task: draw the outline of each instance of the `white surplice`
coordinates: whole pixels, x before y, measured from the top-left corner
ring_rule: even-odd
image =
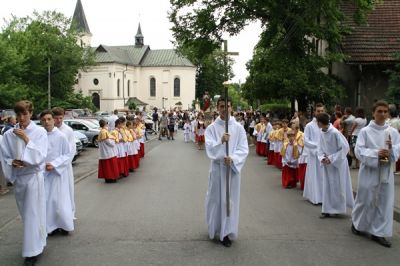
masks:
[[[208,230],[210,239],[214,239],[215,235],[219,235],[221,242],[225,236],[229,236],[231,240],[237,238],[238,232],[239,215],[240,193],[240,173],[248,154],[248,146],[246,133],[243,127],[231,116],[228,123],[230,136],[229,145],[229,154],[232,160],[230,168],[230,216],[227,218],[226,207],[226,166],[223,159],[226,155],[226,143],[222,144],[221,139],[225,131],[225,121],[218,118],[212,124],[207,127],[205,134],[205,143],[207,155],[211,160],[211,164],[209,172],[208,188],[206,196],[206,222],[208,226]]]
[[[318,150],[318,145],[320,141],[321,131],[317,123],[316,118],[315,118],[306,125],[304,132],[304,144],[305,148],[304,152],[306,152],[307,156],[307,164],[303,197],[310,201],[311,203],[316,204],[322,203],[322,195],[323,191],[322,184],[322,167],[319,161],[317,156]]]
[[[70,161],[68,166],[69,186],[69,190],[71,203],[72,211],[75,219],[75,212],[76,212],[74,196],[74,176],[72,164],[73,159],[76,153],[76,145],[75,136],[72,128],[69,126],[63,123],[58,129],[65,135],[67,139],[70,146],[70,155],[69,153]]]
[[[347,155],[349,151],[349,144],[345,137],[336,129],[331,124],[326,132],[322,131],[318,152],[318,158],[320,162],[326,157],[330,160],[330,164],[326,165],[322,165],[323,192],[322,203],[322,213],[335,214],[345,214],[348,206],[348,208],[353,208],[354,204],[350,172],[347,159]]]
[[[46,244],[46,236],[47,238],[46,225],[45,192],[43,176],[45,157],[46,159],[48,143],[47,134],[44,128],[38,126],[31,121],[25,131],[29,139],[28,145],[26,144],[10,130],[5,133],[1,147],[3,157],[2,164],[4,173],[7,179],[14,184],[14,191],[19,212],[22,218],[24,229],[24,235],[22,257],[29,257],[41,254]],[[14,159],[21,159],[24,163],[24,167],[20,168],[15,168],[11,166]],[[19,129],[19,123],[15,126]],[[21,146],[16,143],[22,143]]]
[[[70,176],[69,175],[68,169],[70,162],[70,145],[65,135],[57,128],[53,128],[52,132],[48,132],[48,149],[47,156],[45,160],[46,163],[50,163],[54,168],[54,170],[44,172],[46,199],[47,233],[50,233],[56,229],[60,228],[69,231],[74,231],[73,215],[70,196],[69,181]]]
[[[391,127],[387,124],[380,126],[373,121],[371,121],[368,126],[361,129],[357,139],[355,150],[355,154],[360,163],[360,168],[358,178],[358,186],[355,204],[352,214],[352,220],[354,225],[357,230],[369,233],[379,237],[392,237],[393,221],[394,191],[394,165],[400,156],[400,136],[397,130]],[[390,134],[392,144],[392,148],[390,156],[390,163],[381,164],[378,155],[379,149],[387,148],[385,144],[386,134]]]

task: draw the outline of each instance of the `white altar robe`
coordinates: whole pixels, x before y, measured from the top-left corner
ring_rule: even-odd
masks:
[[[70,145],[65,135],[61,131],[55,128],[50,132],[48,132],[48,149],[47,156],[44,163],[50,163],[55,169],[51,171],[45,171],[44,173],[46,196],[46,201],[47,233],[50,233],[56,229],[61,228],[67,231],[74,231],[73,215],[70,196],[69,181],[70,178],[68,170],[70,163]]]
[[[221,242],[226,235],[236,240],[238,233],[240,194],[240,173],[248,154],[248,145],[245,129],[231,117],[228,124],[230,137],[229,144],[229,150],[232,161],[230,169],[230,216],[227,218],[226,207],[226,166],[223,159],[226,155],[226,143],[222,144],[221,139],[225,131],[225,121],[218,117],[211,125],[207,127],[205,134],[205,143],[207,155],[211,160],[211,164],[209,172],[208,188],[206,196],[206,222],[208,226],[208,230],[210,239],[214,239],[215,235],[219,235]]]
[[[318,149],[318,145],[320,141],[321,131],[318,126],[316,119],[315,117],[313,120],[306,125],[304,132],[304,139],[305,151],[307,155],[307,164],[303,197],[310,201],[311,203],[316,204],[322,203],[322,194],[323,190],[322,185],[322,167],[318,159],[317,155]]]
[[[72,164],[72,161],[76,153],[76,145],[75,136],[73,131],[72,128],[67,125],[63,123],[58,129],[65,135],[67,139],[70,146],[70,153],[69,158],[70,156],[70,161],[68,167],[69,185],[69,189],[71,204],[73,215],[75,219],[75,212],[76,212],[74,196],[74,176]]]
[[[354,204],[350,172],[346,155],[349,153],[349,144],[345,137],[336,129],[331,124],[326,132],[322,132],[318,152],[318,158],[320,162],[322,161],[325,156],[332,162],[328,165],[324,165],[321,163],[322,167],[323,190],[322,205],[322,213],[335,214],[345,214],[348,206],[348,208],[353,208]]]
[[[26,144],[10,130],[5,133],[1,146],[1,150],[3,157],[2,164],[4,173],[7,179],[14,184],[14,191],[19,212],[22,218],[24,229],[24,236],[22,254],[23,257],[31,257],[41,254],[46,244],[47,233],[46,232],[46,217],[45,200],[44,177],[43,178],[44,163],[47,152],[48,143],[47,134],[44,128],[38,126],[31,121],[25,131],[29,139],[28,145]],[[20,160],[24,161],[25,166],[21,168],[16,168],[12,167],[12,161],[17,158],[20,151]],[[18,123],[15,128],[20,128]]]
[[[393,221],[394,191],[394,165],[400,156],[400,137],[398,131],[387,124],[380,126],[373,121],[371,121],[368,126],[361,129],[357,139],[355,150],[355,154],[357,158],[361,163],[358,177],[358,186],[355,204],[352,214],[352,220],[356,229],[360,231],[369,233],[379,237],[392,237]],[[383,165],[379,163],[378,153],[379,149],[385,148],[385,136],[388,132],[391,136],[392,148],[390,156],[390,163]]]

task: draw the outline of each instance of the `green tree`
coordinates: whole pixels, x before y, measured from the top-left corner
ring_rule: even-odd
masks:
[[[262,101],[271,98],[278,98],[298,99],[301,105],[307,101],[332,101],[342,95],[341,90],[336,78],[330,75],[326,75],[322,70],[329,72],[330,62],[335,61],[340,61],[344,58],[339,48],[342,36],[350,31],[344,25],[344,16],[340,9],[340,5],[351,1],[339,0],[310,0],[304,1],[282,0],[269,0],[265,1],[249,0],[170,0],[172,7],[170,14],[170,19],[174,24],[172,29],[178,44],[185,46],[189,44],[196,53],[208,53],[217,47],[224,33],[231,35],[237,35],[249,22],[260,21],[263,31],[255,50],[253,59],[247,64],[250,74],[243,89],[249,90],[245,94],[251,102],[257,99]],[[364,22],[367,14],[380,1],[368,0],[354,0],[355,9],[354,20],[358,22]],[[325,40],[329,45],[323,55],[318,49],[318,40]]]
[[[78,32],[71,26],[71,21],[60,13],[47,11],[40,14],[35,12],[32,17],[28,16],[23,18],[12,17],[3,30],[0,35],[0,48],[6,52],[3,56],[13,59],[9,61],[0,61],[0,69],[12,69],[12,73],[8,73],[6,80],[0,79],[0,86],[12,89],[8,91],[1,90],[0,94],[0,98],[7,97],[7,102],[4,102],[5,106],[10,107],[10,103],[25,98],[33,101],[38,111],[47,107],[48,67],[50,64],[51,88],[52,103],[59,103],[63,101],[69,102],[72,96],[74,102],[80,98],[74,95],[73,88],[79,69],[84,69],[85,67],[94,63],[92,52],[77,45]],[[17,62],[19,64],[18,68],[14,67]]]

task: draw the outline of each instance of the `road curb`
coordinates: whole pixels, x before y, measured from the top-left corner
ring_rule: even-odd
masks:
[[[97,169],[93,169],[95,170],[92,170],[82,176],[79,177],[74,180],[74,184],[77,184],[78,183],[89,176],[97,172]]]

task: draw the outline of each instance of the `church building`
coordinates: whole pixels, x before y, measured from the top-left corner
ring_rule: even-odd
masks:
[[[127,109],[132,101],[138,107],[144,107],[149,110],[155,107],[162,109],[179,108],[186,109],[191,108],[195,95],[195,85],[196,67],[186,58],[180,55],[173,49],[151,50],[149,45],[144,44],[144,38],[139,22],[134,45],[113,46],[101,45],[92,48],[95,54],[96,65],[84,71],[79,71],[77,83],[74,89],[86,96],[91,96],[94,104],[100,111],[111,111],[115,109]],[[72,21],[81,33],[80,46],[91,46],[91,33],[86,19],[81,1],[78,0],[76,6]]]

